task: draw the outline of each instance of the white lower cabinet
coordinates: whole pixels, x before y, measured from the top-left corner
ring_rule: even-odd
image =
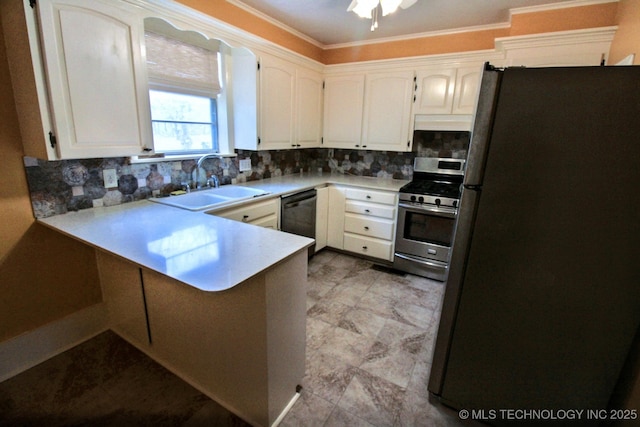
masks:
[[[329,193],[328,225],[327,236],[327,246],[338,249],[343,249],[345,213],[345,187],[329,186]]]
[[[265,201],[256,202],[238,207],[212,212],[212,214],[218,216],[233,220],[240,221],[247,223],[277,230],[279,228],[280,198],[273,198]]]
[[[390,241],[365,237],[348,233],[345,233],[344,238],[344,250],[366,256],[392,261],[393,249],[393,243]]]
[[[374,258],[391,261],[393,257],[397,208],[397,194],[393,192],[330,186],[328,246]]]
[[[394,236],[395,226],[395,221],[377,218],[366,217],[362,215],[357,215],[346,213],[345,216],[345,221],[344,230],[349,233],[360,234],[366,236],[388,240],[392,240]]]
[[[327,246],[328,223],[329,203],[329,187],[322,187],[320,188],[316,188],[317,193],[316,210],[316,225],[315,236],[316,242],[315,251],[317,252]]]

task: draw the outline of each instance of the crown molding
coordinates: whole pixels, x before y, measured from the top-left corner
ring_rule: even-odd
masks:
[[[559,3],[535,6],[528,6],[517,8],[509,9],[510,16],[518,14],[522,14],[540,12],[570,8],[594,5],[601,4],[612,3],[616,3],[620,0],[575,0]]]
[[[363,41],[345,43],[328,45],[324,45],[323,49],[328,50],[340,48],[349,48],[367,45],[372,45],[390,42],[404,41],[409,40],[430,37],[442,36],[465,33],[509,28],[511,23],[505,22],[507,23],[491,24],[454,29],[417,33],[408,35],[380,38]]]
[[[616,26],[587,29],[556,32],[528,35],[496,38],[495,43],[497,50],[506,50],[530,48],[553,46],[561,44],[567,45],[576,44],[611,42],[618,27]]]

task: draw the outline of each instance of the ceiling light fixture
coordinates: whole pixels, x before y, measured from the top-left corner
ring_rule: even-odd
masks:
[[[399,8],[406,9],[416,3],[418,0],[353,0],[346,11],[352,11],[362,18],[371,19],[371,31],[374,31],[378,26],[378,21],[379,9],[382,9],[382,16],[385,16],[396,11]]]

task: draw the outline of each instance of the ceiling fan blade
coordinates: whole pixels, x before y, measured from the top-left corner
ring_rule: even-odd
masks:
[[[417,2],[417,0],[403,0],[400,4],[400,8],[405,9],[409,8]]]

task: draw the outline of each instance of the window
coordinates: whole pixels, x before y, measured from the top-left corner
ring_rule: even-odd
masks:
[[[219,77],[219,47],[215,41],[192,37],[187,41],[152,31],[145,31],[145,40],[150,89],[149,94],[154,145],[155,152],[173,155],[186,154],[200,154],[210,152],[220,152],[219,133],[218,127],[219,123],[218,100],[222,93],[222,88]]]
[[[150,96],[152,126],[155,151],[170,154],[179,154],[187,152],[199,153],[219,151],[217,125],[217,106],[215,98],[151,89]]]

